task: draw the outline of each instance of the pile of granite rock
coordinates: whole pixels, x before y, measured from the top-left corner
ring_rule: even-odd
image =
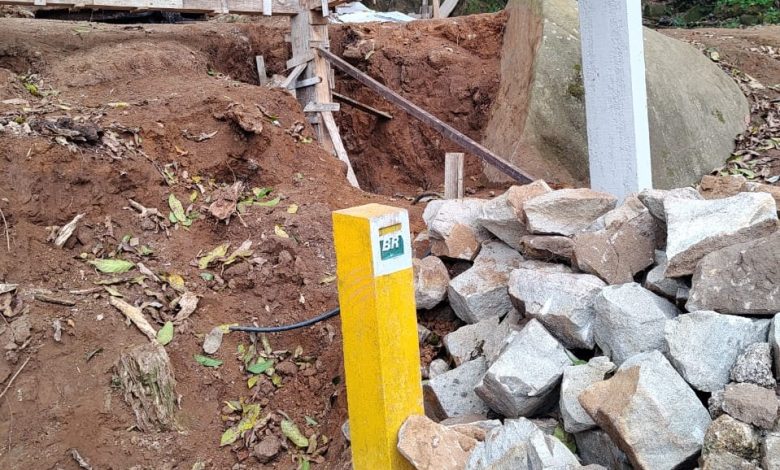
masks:
[[[399,450],[417,469],[561,469],[592,468],[661,470],[679,468],[726,469],[780,469],[780,429],[776,391],[780,361],[780,273],[779,188],[726,179],[708,180],[698,188],[645,191],[620,202],[610,195],[586,189],[553,190],[543,181],[514,187],[491,200],[474,199],[430,201],[424,213],[431,255],[414,261],[418,309],[430,309],[445,301],[465,325],[442,338],[447,357],[436,359],[424,373],[425,416],[412,416],[399,431]],[[450,267],[466,262],[471,267],[450,279]]]

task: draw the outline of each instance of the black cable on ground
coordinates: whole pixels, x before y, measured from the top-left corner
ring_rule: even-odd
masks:
[[[274,327],[237,326],[230,326],[229,331],[238,331],[252,333],[272,333],[283,332],[310,326],[336,316],[340,314],[340,306],[310,319],[298,323]]]
[[[284,332],[307,327],[336,316],[340,314],[340,307],[337,307],[331,310],[310,319],[298,323],[273,327],[238,326],[230,326],[229,331],[238,331],[252,333],[273,333]],[[431,254],[430,247],[423,256],[423,259]]]

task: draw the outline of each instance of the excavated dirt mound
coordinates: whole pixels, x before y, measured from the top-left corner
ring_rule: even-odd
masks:
[[[85,27],[73,23],[0,19],[0,282],[18,284],[14,306],[29,308],[32,336],[26,343],[13,346],[12,326],[23,319],[11,318],[0,323],[0,343],[16,348],[0,358],[0,385],[29,359],[0,402],[0,469],[77,468],[68,450],[75,448],[94,468],[189,469],[198,461],[211,463],[206,468],[228,469],[250,452],[219,447],[226,401],[240,399],[263,404],[263,412],[285,411],[307,435],[315,432],[330,438],[323,468],[339,468],[350,459],[340,427],[346,415],[338,319],[286,334],[270,335],[272,349],[293,351],[300,346],[308,365],[302,365],[275,385],[264,375],[251,391],[236,352],[240,343],[248,348],[250,337],[241,333],[228,334],[216,356],[225,363],[215,370],[200,366],[192,356],[200,353],[204,335],[219,324],[285,324],[307,319],[337,305],[330,210],[372,202],[391,202],[384,198],[353,190],[345,183],[345,167],[311,141],[308,126],[297,133],[296,125],[306,121],[296,101],[286,93],[242,83],[221,74],[222,71],[252,82],[250,63],[256,53],[264,53],[272,71],[279,69],[287,51],[270,48],[265,39],[271,34],[280,34],[269,46],[282,44],[282,29],[257,25],[198,24],[189,26]],[[179,295],[164,281],[165,276],[182,276],[184,287],[200,297],[198,309],[175,330],[174,340],[167,346],[178,384],[182,432],[141,433],[133,429],[134,417],[119,392],[112,388],[112,367],[121,353],[148,340],[109,305],[109,295],[122,295],[126,302],[160,302],[157,315],[147,315],[157,329],[175,308],[167,304]],[[264,201],[281,201],[274,207],[251,206],[227,225],[208,214],[209,199],[225,184],[245,183],[243,197],[252,197],[250,188],[271,188]],[[166,218],[171,193],[201,216],[188,228],[162,220],[139,217],[129,200],[158,209]],[[231,251],[245,240],[252,240],[253,257],[222,267],[200,270],[195,260],[222,243],[231,243]],[[85,259],[115,257],[141,262],[163,280],[138,280],[138,269],[119,276],[99,273]],[[77,214],[86,214],[73,236],[62,250],[47,241],[50,226],[63,226]],[[38,291],[76,303],[71,308],[32,299]],[[275,468],[297,468],[285,450],[273,464]],[[56,320],[64,327],[61,342],[52,339]],[[266,432],[279,435],[277,414]],[[111,282],[112,294],[95,282]],[[149,250],[133,249],[131,238]]]

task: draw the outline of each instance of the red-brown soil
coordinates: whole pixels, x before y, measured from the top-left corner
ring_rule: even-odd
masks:
[[[284,40],[285,19],[268,21],[177,25],[114,26],[13,19],[0,19],[0,103],[0,173],[0,282],[19,284],[18,298],[28,307],[33,330],[31,343],[0,358],[0,390],[26,360],[30,360],[0,400],[0,469],[79,468],[68,452],[73,447],[99,469],[189,469],[197,462],[207,462],[206,468],[297,468],[287,451],[270,464],[260,465],[245,451],[219,447],[224,401],[243,398],[264,404],[264,413],[282,410],[308,434],[318,432],[332,440],[319,468],[349,468],[349,450],[339,428],[346,418],[339,321],[334,319],[303,330],[268,336],[273,349],[294,351],[300,345],[314,365],[284,378],[278,389],[265,379],[250,391],[235,352],[250,336],[239,333],[228,334],[216,356],[225,361],[219,369],[207,369],[194,362],[205,336],[214,326],[229,323],[285,324],[309,318],[337,305],[330,223],[330,211],[375,201],[410,208],[415,233],[421,229],[420,207],[400,197],[441,190],[443,153],[456,148],[352,81],[338,76],[338,91],[395,115],[388,123],[343,105],[338,121],[362,186],[381,195],[351,189],[345,182],[345,167],[313,143],[286,132],[297,122],[306,122],[297,102],[286,92],[255,86],[254,55],[264,54],[269,73],[283,73],[289,52]],[[475,139],[480,139],[496,92],[504,16],[482,15],[404,25],[333,26],[331,48],[339,54],[372,45],[351,62]],[[201,296],[200,305],[167,347],[181,394],[181,432],[142,433],[132,428],[135,419],[119,392],[112,388],[112,367],[121,353],[147,340],[108,303],[109,292],[78,296],[69,291],[96,287],[95,282],[113,277],[98,273],[79,256],[108,256],[130,234],[155,252],[150,257],[121,251],[118,256],[143,263],[158,275],[179,274],[187,289]],[[277,207],[252,207],[227,225],[208,214],[206,199],[219,187],[239,181],[250,187],[268,187],[282,200]],[[199,181],[204,190],[191,205],[202,216],[187,230],[168,226],[169,234],[158,231],[129,207],[129,198],[168,214],[168,197],[174,193],[186,206]],[[59,142],[39,124],[62,117],[116,132],[121,144],[143,150],[111,152],[104,144]],[[209,269],[226,283],[204,280],[194,260],[225,241],[235,247],[251,239],[257,264],[242,261],[224,269]],[[165,284],[146,279],[146,287],[127,282],[113,285],[131,304],[153,299],[145,289],[171,299],[177,295]],[[62,226],[79,213],[86,214],[77,232],[62,250],[47,241],[50,226]],[[440,336],[453,328],[446,307],[421,316],[421,321]],[[242,111],[264,127],[260,134],[248,132],[226,114],[229,109]],[[76,302],[71,308],[32,299],[39,289]],[[469,160],[467,187],[479,191],[479,163]],[[59,319],[65,328],[61,343],[54,341],[52,323]],[[0,321],[0,346],[11,342],[9,327]],[[437,355],[437,349],[427,345],[421,353],[425,363]],[[212,138],[199,142],[185,138],[216,132]],[[745,71],[760,79],[763,66]],[[278,434],[278,423],[272,421],[267,432]],[[263,115],[278,116],[279,127]],[[26,121],[35,131],[29,134],[22,127]],[[22,136],[10,130],[21,125]],[[278,236],[278,226],[290,237]],[[307,424],[306,415],[319,423]]]

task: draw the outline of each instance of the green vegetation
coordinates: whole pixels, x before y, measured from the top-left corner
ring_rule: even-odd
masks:
[[[672,0],[661,3],[647,0],[645,4],[644,12],[646,17],[658,20],[660,24],[662,17],[668,26],[682,27],[706,24],[710,25],[715,24],[727,27],[733,27],[746,26],[765,23],[780,23],[780,0]]]

